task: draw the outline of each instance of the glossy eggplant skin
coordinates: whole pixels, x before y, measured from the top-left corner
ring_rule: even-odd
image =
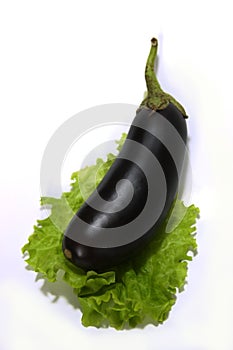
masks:
[[[181,167],[183,162],[187,137],[187,130],[185,118],[172,102],[162,110],[154,111],[148,108],[143,108],[138,111],[129,130],[125,144],[111,167],[97,188],[97,194],[107,202],[110,209],[106,211],[106,204],[97,208],[91,204],[95,202],[95,194],[91,195],[78,211],[68,226],[63,238],[62,246],[65,256],[77,266],[86,270],[93,270],[100,272],[107,270],[133,257],[146,247],[156,233],[168,213],[177,194],[180,169],[177,169],[177,162]],[[141,214],[149,197],[149,188],[147,176],[137,162],[137,158],[141,157],[140,152],[135,152],[132,148],[134,144],[144,147],[150,151],[159,163],[164,174],[166,185],[165,201],[160,214],[149,228],[141,235],[134,237],[132,231],[130,241],[125,240],[120,244],[112,243],[110,235],[102,245],[97,243],[102,228],[108,229],[115,228],[117,233],[117,228],[129,224]],[[121,211],[111,206],[117,196],[116,186],[121,179],[126,179],[132,184],[134,192],[130,201]],[[154,124],[157,128],[157,119],[165,126],[156,131],[161,134],[156,136],[149,128]],[[151,166],[151,160],[145,157],[143,165],[144,169]],[[134,161],[124,156],[130,152],[134,152]],[[79,218],[89,225],[81,226]],[[86,244],[79,237],[81,230]],[[169,151],[169,147],[175,151],[176,157]],[[175,132],[174,143],[171,134],[171,130]],[[153,173],[154,181],[157,182],[157,174]],[[157,201],[154,197],[154,206],[156,210]],[[177,137],[179,141],[179,149],[176,149],[177,145]],[[153,212],[147,214],[153,217]],[[125,196],[129,195],[126,190]]]

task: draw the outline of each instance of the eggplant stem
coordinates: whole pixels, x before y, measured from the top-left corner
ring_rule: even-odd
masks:
[[[145,69],[145,77],[147,88],[147,94],[140,106],[140,108],[149,108],[153,110],[162,110],[166,108],[170,104],[168,103],[173,103],[180,111],[184,117],[187,117],[186,113],[184,109],[180,103],[173,97],[169,94],[163,91],[157,79],[154,68],[157,55],[158,45],[158,40],[155,38],[151,38],[151,46]]]

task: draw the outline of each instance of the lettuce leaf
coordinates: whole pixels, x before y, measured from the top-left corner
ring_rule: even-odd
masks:
[[[192,260],[192,256],[197,250],[197,244],[195,238],[195,224],[200,210],[193,205],[186,207],[178,199],[175,204],[175,217],[183,217],[181,221],[171,232],[167,233],[165,229],[167,222],[173,216],[172,208],[167,218],[162,226],[146,249],[133,259],[116,267],[110,271],[103,273],[92,271],[85,272],[75,266],[65,258],[61,248],[63,233],[73,214],[68,208],[67,202],[75,213],[82,204],[84,200],[93,190],[93,177],[95,181],[94,187],[97,186],[112,164],[116,156],[110,153],[105,161],[97,158],[96,164],[80,170],[72,174],[71,188],[69,192],[64,192],[60,198],[41,197],[42,208],[51,207],[51,214],[43,220],[37,220],[34,231],[22,249],[23,253],[29,256],[25,261],[34,271],[40,273],[44,279],[53,282],[59,280],[59,274],[63,272],[63,280],[72,287],[81,306],[83,326],[105,327],[110,326],[118,329],[131,328],[144,324],[152,323],[156,325],[162,323],[168,318],[170,310],[175,303],[178,292],[182,290],[186,282],[188,261]],[[123,134],[121,140],[117,142],[119,151],[127,134]]]

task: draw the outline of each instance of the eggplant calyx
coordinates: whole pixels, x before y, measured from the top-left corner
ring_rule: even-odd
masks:
[[[144,108],[149,108],[153,110],[162,110],[166,108],[170,104],[168,103],[172,103],[175,105],[185,118],[187,118],[186,112],[182,106],[174,97],[167,93],[163,91],[157,79],[154,68],[156,58],[157,54],[158,44],[158,40],[155,38],[151,38],[151,47],[147,61],[145,71],[145,77],[147,88],[147,93],[140,106],[139,109]]]

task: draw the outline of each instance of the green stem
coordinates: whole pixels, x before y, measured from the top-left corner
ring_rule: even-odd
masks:
[[[167,93],[163,91],[158,81],[154,70],[155,60],[157,55],[158,43],[157,39],[153,38],[151,40],[151,47],[149,55],[147,60],[145,72],[145,77],[147,88],[147,95],[140,105],[140,108],[144,107],[149,108],[153,110],[162,110],[166,108],[170,104],[168,103],[173,103],[180,111],[184,117],[187,117],[184,109],[179,102],[175,100],[172,96]]]

